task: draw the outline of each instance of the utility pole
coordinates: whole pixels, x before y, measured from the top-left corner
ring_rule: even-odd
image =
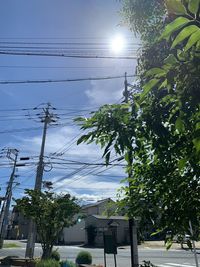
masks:
[[[8,223],[9,217],[9,209],[11,201],[12,195],[12,189],[15,176],[15,172],[17,161],[18,154],[18,150],[14,149],[8,149],[7,155],[10,159],[14,160],[13,170],[12,171],[8,184],[5,197],[5,200],[2,207],[0,219],[0,247],[1,249],[3,247],[3,243],[6,236]],[[14,154],[14,159],[9,155]]]
[[[41,118],[41,122],[44,123],[42,140],[40,153],[39,160],[36,173],[35,185],[34,189],[37,190],[41,191],[42,184],[42,180],[44,169],[44,153],[47,130],[47,126],[52,122],[55,122],[54,117],[54,115],[49,112],[50,107],[52,106],[48,102],[46,108],[43,109],[44,115],[45,116]],[[33,258],[34,254],[34,250],[36,237],[36,226],[32,219],[30,220],[28,236],[27,244],[26,249],[25,257],[32,258]]]
[[[129,218],[129,236],[130,240],[131,256],[131,267],[137,267],[139,266],[138,257],[137,237],[137,227],[134,218]],[[123,101],[126,103],[128,103],[128,97],[129,95],[127,78],[127,74],[125,71],[125,75],[124,86],[125,86],[124,93],[125,100]],[[131,168],[128,168],[129,189],[130,197],[132,193],[130,178],[131,178],[133,173]],[[132,164],[133,163],[132,152],[130,149],[128,152],[129,154],[130,164]]]

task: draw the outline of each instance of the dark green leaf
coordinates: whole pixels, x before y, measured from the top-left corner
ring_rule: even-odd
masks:
[[[193,138],[193,143],[198,153],[199,151],[200,153],[200,136],[198,139],[198,137],[194,139]]]
[[[189,0],[188,8],[190,12],[196,15],[196,14],[198,11],[200,3],[200,0]]]
[[[183,5],[181,0],[165,0],[166,5],[169,13],[172,13],[178,15],[183,15],[187,14],[187,12],[184,5]]]
[[[185,126],[183,120],[179,117],[178,117],[175,123],[175,126],[179,133],[181,133],[185,131]]]
[[[86,142],[89,138],[91,136],[87,135],[83,135],[78,139],[77,144],[78,145],[83,142]]]

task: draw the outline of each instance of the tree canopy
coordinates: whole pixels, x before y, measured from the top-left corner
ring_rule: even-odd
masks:
[[[42,258],[47,258],[51,256],[52,249],[57,239],[59,234],[64,227],[69,227],[75,223],[74,219],[74,215],[79,212],[79,206],[75,198],[70,196],[69,194],[61,195],[56,195],[50,192],[42,192],[38,190],[31,190],[25,189],[26,194],[27,195],[20,199],[15,200],[17,204],[17,209],[24,214],[25,217],[33,219],[35,223],[37,228],[37,232],[42,245],[43,253]]]
[[[141,39],[145,41],[138,59],[138,72],[139,76],[138,83],[141,89],[140,93],[135,94],[128,104],[114,105],[105,105],[86,119],[82,118],[77,119],[81,125],[81,129],[90,129],[90,132],[80,138],[78,142],[95,142],[105,149],[103,154],[107,162],[113,150],[118,154],[123,155],[127,163],[127,173],[131,168],[132,176],[128,178],[131,188],[124,187],[126,198],[124,202],[129,204],[129,216],[141,216],[141,200],[152,204],[159,212],[159,219],[156,226],[159,230],[170,229],[175,234],[188,232],[189,226],[191,220],[197,238],[200,226],[200,104],[200,5],[200,0],[177,0],[155,1],[124,0],[123,14],[131,29],[140,33]],[[151,25],[154,32],[153,39],[148,35],[148,30]],[[158,26],[161,31],[156,31]],[[145,44],[149,39],[149,45]]]

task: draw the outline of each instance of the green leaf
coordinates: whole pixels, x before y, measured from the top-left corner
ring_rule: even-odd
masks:
[[[184,5],[182,4],[181,0],[166,0],[165,2],[169,13],[173,13],[178,15],[185,14],[183,15],[187,14],[187,12]]]
[[[200,41],[200,29],[197,30],[199,31],[194,32],[189,39],[185,47],[185,51],[188,51],[193,45],[199,41]]]
[[[200,122],[197,122],[195,126],[196,131],[197,130],[200,129]]]
[[[193,139],[193,143],[198,153],[199,151],[200,153],[200,137]]]
[[[164,31],[161,36],[160,39],[167,39],[172,33],[181,28],[185,25],[190,22],[190,20],[184,17],[179,17],[177,18],[172,22],[166,26]]]
[[[200,0],[190,0],[189,3],[188,8],[191,13],[196,14],[198,11],[200,3]]]
[[[157,83],[161,80],[157,79],[151,79],[150,81],[146,83],[143,87],[143,92],[140,97],[140,103],[142,103],[146,96],[156,84],[159,84]]]
[[[106,155],[105,157],[106,165],[110,164],[109,163],[111,152],[109,151]]]
[[[78,139],[77,144],[78,145],[83,142],[86,142],[88,140],[89,136],[87,135],[83,135]]]
[[[166,88],[168,83],[167,79],[165,79],[159,87],[159,89]]]
[[[171,48],[173,48],[178,44],[191,35],[198,30],[200,29],[195,25],[191,25],[186,27],[177,35],[177,36],[173,42]]]
[[[166,243],[165,244],[167,250],[169,250],[172,245],[172,239],[167,239]]]
[[[175,127],[178,131],[180,133],[185,131],[185,126],[183,120],[179,117],[178,117],[175,123]]]
[[[186,164],[187,160],[188,159],[183,158],[185,159],[180,159],[178,163],[178,166],[179,170],[185,169],[184,168]]]
[[[173,66],[177,64],[178,61],[177,61],[176,57],[172,54],[171,54],[164,60],[164,64],[169,65],[173,65]]]
[[[150,69],[150,70],[146,72],[146,75],[147,77],[156,75],[157,76],[158,75],[160,77],[165,75],[166,73],[166,71],[161,68],[154,68]]]

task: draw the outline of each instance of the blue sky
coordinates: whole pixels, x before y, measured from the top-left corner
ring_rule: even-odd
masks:
[[[89,112],[104,104],[119,102],[122,96],[124,79],[114,79],[112,80],[53,83],[41,84],[0,84],[0,149],[7,147],[17,148],[20,152],[19,157],[31,156],[30,166],[18,168],[16,181],[21,183],[13,189],[14,197],[20,197],[23,193],[24,188],[30,188],[34,186],[37,158],[39,154],[42,134],[42,124],[35,121],[36,114],[42,110],[30,110],[40,104],[49,102],[56,108],[55,112],[60,118],[58,127],[49,127],[46,143],[45,155],[49,156],[56,151],[65,151],[63,155],[55,155],[63,160],[69,160],[98,163],[102,162],[100,149],[94,145],[81,145],[77,147],[75,142],[77,137],[81,133],[78,127],[73,124],[73,117],[80,115],[87,116]],[[0,51],[6,47],[23,45],[24,47],[36,46],[41,43],[51,44],[58,43],[82,43],[96,43],[95,47],[102,43],[108,43],[118,34],[123,35],[128,42],[136,42],[132,33],[119,25],[121,18],[119,14],[120,6],[119,1],[113,0],[41,0],[20,0],[16,1],[2,0],[0,11]],[[66,79],[123,75],[125,73],[134,74],[136,60],[98,59],[92,59],[57,57],[6,55],[0,55],[0,81],[23,80]],[[44,173],[44,180],[54,181],[55,192],[67,192],[89,201],[115,196],[116,190],[120,185],[119,181],[124,175],[123,167],[117,167],[106,170],[100,167],[93,169],[79,165],[56,165],[49,163],[59,159],[51,159],[46,166],[46,170],[53,169]],[[12,167],[0,167],[1,195],[3,195]],[[0,164],[7,162],[5,158],[0,158]],[[21,128],[26,130],[17,132]],[[31,130],[36,127],[40,129]],[[112,51],[108,51],[111,56]]]

